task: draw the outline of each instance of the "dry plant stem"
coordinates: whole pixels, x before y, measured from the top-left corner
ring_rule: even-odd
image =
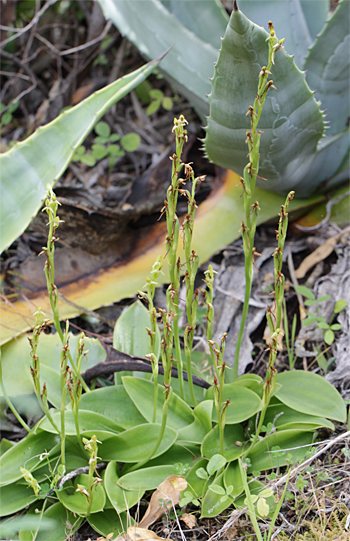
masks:
[[[0,385],[3,396],[5,399],[8,406],[16,418],[23,428],[29,432],[30,432],[30,428],[28,426],[17,411],[13,405],[6,391],[5,386],[3,381],[2,366],[1,353],[1,349],[0,352]]]
[[[248,312],[250,295],[252,286],[254,258],[255,249],[254,242],[258,212],[260,210],[258,202],[254,200],[255,185],[259,170],[259,152],[261,132],[257,128],[268,90],[273,85],[273,81],[268,79],[273,64],[276,51],[281,48],[284,40],[278,41],[274,31],[273,25],[269,21],[270,37],[268,38],[269,44],[269,48],[268,65],[263,67],[259,74],[258,92],[253,106],[249,106],[249,109],[246,115],[250,115],[251,125],[251,131],[247,130],[247,137],[246,141],[249,149],[249,162],[245,167],[241,181],[243,189],[244,206],[246,221],[242,221],[241,229],[243,242],[243,248],[245,259],[245,295],[241,323],[237,340],[233,370],[229,381],[236,380],[238,376],[240,350]]]

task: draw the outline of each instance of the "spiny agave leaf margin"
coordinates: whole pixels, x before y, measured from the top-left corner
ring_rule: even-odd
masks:
[[[53,121],[37,130],[24,141],[18,143],[8,151],[0,155],[0,252],[6,249],[27,227],[40,208],[48,185],[53,186],[67,168],[75,150],[84,140],[95,124],[108,109],[144,80],[159,64],[165,53],[161,57],[151,62],[98,91],[74,107],[62,113]],[[85,118],[86,122],[81,126],[81,121]]]

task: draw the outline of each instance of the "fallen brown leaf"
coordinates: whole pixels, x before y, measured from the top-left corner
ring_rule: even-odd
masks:
[[[132,541],[144,541],[153,540],[168,541],[164,538],[162,538],[156,535],[153,531],[135,526],[134,526],[129,527],[127,531],[128,539],[125,541],[129,541],[129,539]],[[169,541],[169,537],[168,540]]]
[[[195,519],[194,515],[188,514],[189,513],[185,513],[179,518],[185,523],[187,527],[191,529],[195,527],[196,523],[196,519]]]
[[[152,495],[149,505],[142,520],[138,525],[142,528],[147,528],[162,516],[166,509],[170,509],[180,501],[180,492],[186,489],[187,485],[185,478],[181,476],[171,475],[161,483]]]
[[[309,255],[303,261],[295,273],[297,279],[304,278],[307,272],[314,266],[319,262],[325,259],[333,252],[334,248],[338,242],[345,234],[350,232],[350,226],[336,235],[328,239],[325,243],[320,246]]]

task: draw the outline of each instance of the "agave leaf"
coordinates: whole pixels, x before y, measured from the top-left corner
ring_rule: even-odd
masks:
[[[219,0],[161,0],[162,4],[175,16],[180,23],[193,32],[202,40],[209,43],[218,50],[221,46],[221,42],[220,38],[224,35],[229,19],[229,17],[223,6]]]
[[[350,18],[349,2],[341,0],[320,34],[311,48],[305,62],[305,68],[307,72],[306,79],[311,88],[316,90],[316,97],[320,99],[327,115],[327,119],[330,123],[328,134],[332,135],[346,130],[349,114],[349,78],[350,62],[349,58],[350,38],[349,32]]]
[[[0,252],[7,248],[25,229],[40,208],[48,184],[53,186],[66,169],[76,148],[81,144],[94,125],[110,107],[143,81],[159,65],[159,61],[154,61],[123,77],[92,95],[76,106],[62,113],[55,120],[40,128],[32,135],[24,141],[17,144],[7,152],[0,155],[1,184],[0,211]]]
[[[300,0],[301,5],[309,31],[312,41],[316,36],[322,29],[327,18],[330,5],[329,0],[317,0],[317,9],[315,9],[315,4],[314,0]]]
[[[247,18],[266,29],[268,21],[272,21],[279,37],[285,38],[285,42],[286,50],[293,54],[295,63],[298,67],[302,68],[308,49],[312,43],[309,30],[301,4],[300,0],[263,0],[239,0],[239,8],[243,11]],[[326,16],[322,21],[322,27]]]
[[[152,230],[151,235],[147,242],[149,250],[136,251],[124,264],[118,263],[60,288],[60,292],[67,302],[60,298],[60,318],[65,319],[73,317],[82,312],[84,308],[95,309],[132,295],[142,288],[155,260],[160,254],[164,254],[165,223],[158,223]],[[207,261],[212,254],[223,248],[239,237],[239,231],[243,209],[242,190],[237,175],[228,170],[225,174],[225,182],[201,204],[196,214],[193,242],[193,248],[198,254],[201,262]],[[0,300],[1,319],[0,324],[0,344],[4,344],[16,336],[31,328],[36,321],[32,314],[41,306],[48,319],[52,317],[47,291],[41,291],[29,299],[24,295],[19,295],[19,299],[12,303],[6,298]],[[257,223],[262,223],[276,216],[276,211],[284,202],[284,198],[272,192],[256,189],[256,196],[262,207]],[[289,209],[294,210],[307,207],[323,200],[325,198],[319,194],[309,199],[301,200],[294,199]],[[163,268],[164,275],[160,275],[157,282],[167,283],[168,277],[166,261]],[[179,242],[179,252],[183,258],[182,238]]]
[[[261,158],[259,175],[269,181],[257,179],[259,185],[283,194],[293,189],[300,198],[307,196],[337,173],[340,163],[344,160],[348,150],[348,138],[347,134],[326,138],[319,145],[324,129],[324,118],[319,106],[305,81],[305,76],[295,65],[292,57],[281,50],[277,52],[272,78],[277,89],[268,95],[258,127],[263,131],[260,148]],[[247,162],[247,147],[244,141],[246,130],[250,128],[250,120],[244,115],[255,98],[259,71],[266,64],[268,56],[267,31],[250,22],[240,11],[233,11],[222,45],[212,84],[212,91],[209,97],[210,113],[205,141],[205,149],[209,158],[215,163],[241,174]],[[345,170],[336,180],[340,181],[347,175]]]
[[[111,19],[115,25],[140,51],[144,56],[151,59],[159,56],[167,47],[172,47],[167,56],[162,63],[162,70],[166,76],[186,98],[190,100],[192,104],[200,114],[208,114],[208,104],[206,96],[210,91],[210,83],[209,79],[212,75],[213,65],[218,55],[218,50],[210,44],[203,41],[179,22],[174,15],[170,13],[159,0],[134,0],[130,2],[123,0],[98,0],[106,18]],[[210,19],[206,28],[208,33],[211,33]]]

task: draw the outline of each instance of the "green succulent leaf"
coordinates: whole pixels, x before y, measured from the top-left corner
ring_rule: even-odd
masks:
[[[342,422],[346,421],[346,407],[343,399],[333,385],[317,374],[304,371],[289,371],[277,375],[277,382],[283,386],[277,391],[276,396],[280,401],[297,411],[310,415],[320,416]]]
[[[96,531],[103,536],[107,538],[109,534],[113,533],[113,539],[117,539],[117,537],[127,530],[128,526],[135,523],[134,519],[130,515],[130,513],[125,512],[121,513],[117,513],[114,509],[106,509],[106,507],[103,511],[90,515],[87,520],[91,527]]]
[[[107,495],[115,510],[120,513],[129,509],[135,505],[142,497],[145,491],[138,491],[126,490],[122,488],[117,484],[119,479],[118,471],[119,467],[117,461],[111,461],[108,465],[104,477],[104,484]]]
[[[272,77],[276,89],[270,89],[259,123],[259,128],[262,132],[260,151],[261,155],[259,173],[265,180],[257,179],[257,183],[271,190],[286,192],[292,189],[296,191],[298,196],[305,197],[338,170],[339,162],[328,165],[327,174],[320,177],[320,156],[324,162],[326,155],[337,146],[340,153],[345,154],[345,142],[327,140],[322,149],[316,150],[324,131],[324,119],[320,107],[306,83],[305,76],[295,65],[292,57],[280,50],[277,52]],[[267,62],[268,55],[267,32],[247,19],[241,11],[233,11],[222,44],[212,83],[212,91],[209,96],[210,110],[204,147],[210,160],[217,164],[241,174],[247,162],[247,147],[245,143],[245,135],[250,126],[250,119],[244,115],[255,99],[259,72]]]
[[[137,492],[156,489],[161,482],[169,476],[177,473],[174,465],[162,465],[147,468],[143,468],[140,470],[123,475],[118,481],[118,485],[123,489]]]
[[[182,23],[158,0],[135,0],[128,2],[121,0],[98,0],[104,14],[106,18],[112,20],[121,33],[126,36],[140,51],[148,59],[157,58],[166,48],[172,47],[167,56],[162,63],[162,71],[168,79],[193,105],[201,115],[208,114],[208,104],[206,96],[210,91],[210,83],[209,79],[212,75],[212,67],[218,56],[220,34],[216,34],[217,26],[211,28],[214,10],[214,18],[218,21],[223,34],[225,16],[215,0],[187,2],[187,9],[200,11],[202,18],[201,22],[190,22],[190,15],[186,24],[190,26],[190,30]],[[193,32],[195,26],[198,32],[201,25],[200,35],[205,37],[205,42]],[[214,47],[210,42],[210,34],[218,45]],[[175,9],[174,2],[170,2]],[[178,13],[183,6],[179,6]]]
[[[223,498],[223,496],[226,493],[224,485],[224,472],[216,478],[214,483],[208,486],[208,490],[205,495],[202,504],[202,509],[201,518],[210,518],[214,517],[218,515],[231,504],[233,500],[230,496]]]
[[[150,317],[147,308],[138,300],[124,311],[118,319],[115,326],[113,336],[113,346],[119,350],[134,356],[145,357],[149,352],[149,338],[146,327],[150,327]],[[159,357],[160,351],[160,333],[157,326],[156,345],[156,357]]]
[[[86,496],[77,491],[78,484],[87,487],[88,485],[88,480],[89,476],[86,474],[81,474],[74,479],[74,483],[69,484],[69,482],[66,483],[63,490],[57,491],[57,495],[61,503],[70,511],[80,516],[86,516],[88,511],[88,502]],[[96,513],[103,510],[106,500],[106,495],[103,486],[99,483],[95,486],[94,490],[91,513]]]
[[[245,438],[243,428],[238,424],[236,425],[229,425],[225,426],[224,435],[224,450],[223,457],[229,462],[237,458],[242,455],[244,451],[244,447],[242,444]],[[220,454],[219,433],[219,427],[217,424],[207,435],[204,439],[201,448],[202,456],[210,459],[212,457],[217,454]]]
[[[57,502],[45,510],[42,517],[35,515],[35,508],[32,508],[25,516],[19,518],[27,519],[25,518],[32,519],[32,525],[28,520],[28,524],[24,519],[24,524],[20,525],[19,537],[20,541],[31,541],[35,538],[36,541],[61,541],[67,537],[67,534],[74,535],[74,533],[79,527],[83,519],[78,518],[59,502]],[[33,520],[35,521],[33,525]]]
[[[4,486],[0,487],[0,517],[5,517],[14,514],[23,509],[38,499],[34,494],[33,490],[29,489],[26,484],[20,484],[17,482]]]
[[[79,147],[96,122],[108,109],[144,80],[155,68],[160,62],[153,61],[148,64],[129,74],[90,96],[74,107],[62,113],[55,120],[40,128],[26,140],[17,144],[10,150],[0,155],[1,188],[0,207],[0,252],[7,248],[24,230],[38,211],[41,205],[47,189],[47,185],[53,186],[66,169],[73,156],[75,149]],[[80,160],[87,159],[88,154],[82,154]]]
[[[341,0],[320,34],[310,49],[303,68],[307,71],[306,79],[311,88],[316,90],[316,98],[321,100],[322,108],[326,111],[329,128],[326,133],[331,135],[343,132],[347,129],[350,105],[349,100],[349,86],[350,64],[349,56],[350,40],[349,30],[350,22],[350,12],[348,0]]]

